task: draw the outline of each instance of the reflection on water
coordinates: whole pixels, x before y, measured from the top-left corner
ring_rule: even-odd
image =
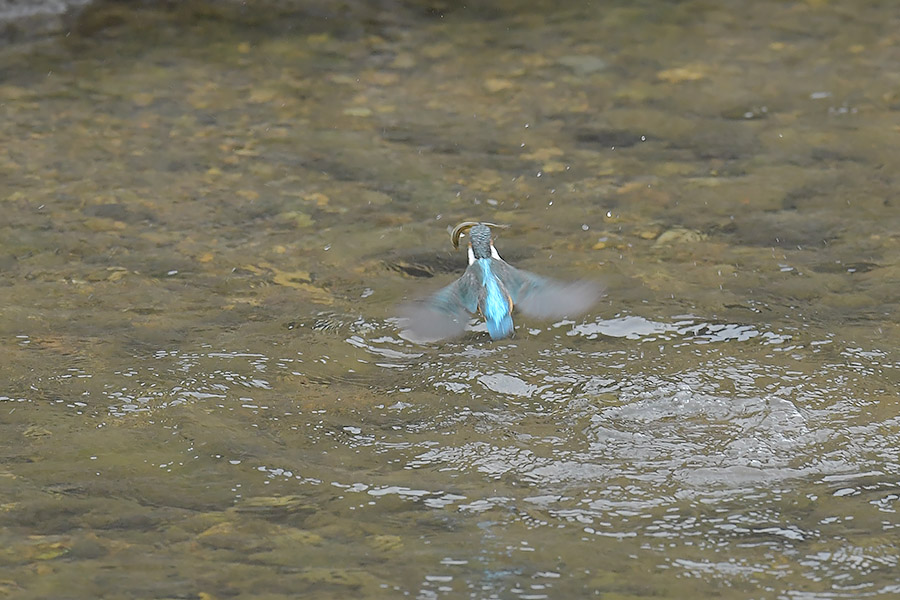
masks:
[[[64,40],[0,49],[0,176],[0,338],[0,596],[195,598],[581,598],[897,598],[897,511],[900,506],[900,361],[897,342],[900,216],[895,204],[898,22],[885,3],[857,3],[852,12],[828,2],[529,3],[468,7],[377,6],[353,2],[285,4],[252,15],[226,5],[96,6]],[[451,343],[416,345],[400,336],[395,307],[459,278],[466,258],[447,244],[446,226],[467,219],[504,222],[502,253],[515,265],[566,280],[602,280],[610,293],[584,320],[543,323],[519,317],[514,338],[493,344],[478,321]]]

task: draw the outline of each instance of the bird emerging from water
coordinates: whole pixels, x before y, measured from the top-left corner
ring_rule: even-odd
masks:
[[[603,294],[602,286],[588,281],[567,283],[545,278],[511,266],[502,259],[494,246],[491,227],[501,227],[491,223],[465,221],[456,226],[450,235],[454,248],[459,248],[460,236],[468,234],[468,267],[461,278],[427,298],[407,305],[401,311],[404,329],[417,341],[435,341],[460,335],[464,332],[470,313],[478,313],[484,318],[488,332],[494,341],[511,336],[514,330],[512,314],[514,308],[531,317],[549,319],[577,316],[587,311]]]

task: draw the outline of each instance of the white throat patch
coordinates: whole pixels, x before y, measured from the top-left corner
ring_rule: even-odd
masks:
[[[470,265],[474,263],[476,259],[473,251],[471,245],[469,245],[467,250],[468,258],[468,264]],[[491,251],[491,257],[497,259],[502,260],[499,254],[494,246],[492,241],[490,245]]]

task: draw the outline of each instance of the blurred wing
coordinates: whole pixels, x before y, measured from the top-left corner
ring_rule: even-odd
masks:
[[[528,316],[544,319],[553,319],[565,317],[574,317],[588,311],[604,294],[603,287],[594,282],[588,281],[564,282],[542,277],[520,269],[515,268],[501,261],[491,267],[505,285],[515,306]]]
[[[468,269],[463,276],[453,283],[439,290],[430,297],[407,304],[400,308],[400,315],[404,331],[414,342],[429,342],[458,336],[462,334],[469,319],[469,314],[477,311],[477,289],[473,284],[476,278]]]

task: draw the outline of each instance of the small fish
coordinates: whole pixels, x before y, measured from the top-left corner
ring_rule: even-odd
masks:
[[[566,283],[543,277],[512,267],[502,259],[494,246],[491,227],[501,227],[495,224],[466,221],[456,226],[451,235],[452,244],[458,249],[460,236],[468,230],[468,267],[461,278],[427,298],[408,304],[400,309],[404,332],[416,341],[434,341],[459,336],[464,332],[470,313],[479,313],[484,319],[491,338],[497,340],[512,336],[514,329],[512,315],[514,307],[529,316],[544,319],[554,319],[577,316],[587,311],[603,294],[603,288],[594,282],[584,281]]]

